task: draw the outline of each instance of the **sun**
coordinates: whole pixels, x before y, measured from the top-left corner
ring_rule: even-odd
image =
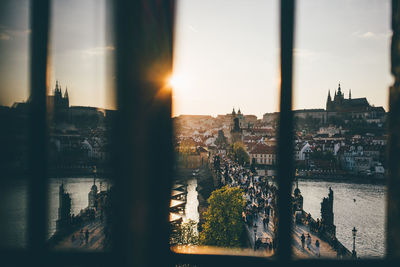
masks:
[[[184,80],[182,75],[176,74],[172,74],[168,79],[168,85],[174,90],[176,90],[180,88],[184,85]]]

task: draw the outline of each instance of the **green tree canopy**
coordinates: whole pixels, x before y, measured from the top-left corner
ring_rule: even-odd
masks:
[[[240,247],[242,244],[241,239],[244,229],[244,227],[241,216],[245,203],[242,190],[238,187],[231,187],[225,186],[226,187],[213,191],[208,200],[209,206],[205,214],[205,222],[203,226],[203,230],[200,234],[200,240],[201,244],[206,245],[225,247]]]

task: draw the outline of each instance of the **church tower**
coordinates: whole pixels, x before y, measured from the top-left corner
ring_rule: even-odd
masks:
[[[331,106],[332,98],[331,100],[330,90],[328,90],[328,95],[326,105],[326,111],[330,111],[331,110]]]
[[[64,101],[64,104],[65,108],[69,108],[69,98],[67,86],[64,94],[64,99],[63,97]]]
[[[58,219],[56,222],[56,231],[61,231],[65,230],[65,228],[69,226],[71,217],[71,199],[68,192],[65,191],[63,183],[62,182],[59,188],[59,202],[58,215]]]
[[[88,203],[89,203],[88,207],[91,208],[97,208],[97,204],[96,202],[98,190],[96,185],[95,183],[95,179],[94,177],[94,182],[91,188],[91,190],[88,195]]]
[[[339,103],[341,104],[343,102],[344,96],[345,95],[341,92],[341,88],[340,83],[339,81],[338,87],[337,98]]]

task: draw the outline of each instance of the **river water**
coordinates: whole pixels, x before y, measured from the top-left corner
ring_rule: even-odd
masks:
[[[197,179],[193,178],[187,181],[187,193],[185,209],[185,214],[183,217],[183,221],[193,220],[194,221],[198,223],[199,221],[199,214],[198,207],[199,205],[197,187]]]
[[[323,197],[327,197],[329,186],[334,190],[334,222],[336,226],[337,237],[348,249],[352,249],[352,228],[357,227],[356,249],[359,257],[383,257],[385,252],[385,201],[386,193],[385,186],[381,185],[304,180],[299,180],[299,187],[304,199],[304,210],[311,213],[314,218],[320,218],[320,204]],[[15,180],[0,184],[0,246],[22,247],[26,242],[27,202],[27,188],[25,180]],[[88,194],[93,183],[93,179],[87,178],[69,178],[67,179],[50,179],[49,188],[50,193],[49,204],[49,225],[48,232],[49,236],[55,232],[55,224],[58,214],[58,194],[60,185],[63,180],[65,188],[70,194],[72,201],[72,208],[71,213],[77,214],[88,205]],[[199,218],[198,207],[197,179],[190,179],[187,183],[187,200],[184,220],[191,219],[198,222]],[[104,190],[109,186],[106,179],[96,179],[96,185]]]
[[[23,247],[26,243],[27,213],[28,199],[27,184],[26,180],[18,180],[18,179],[1,183],[0,190],[0,237],[0,246]],[[53,178],[49,179],[49,211],[48,238],[56,231],[56,221],[58,217],[59,197],[59,187],[63,181],[65,190],[70,193],[71,201],[71,214],[79,214],[80,210],[88,207],[88,194],[93,184],[93,178]],[[110,183],[105,179],[96,179],[96,184],[99,190],[106,190]]]
[[[385,238],[386,232],[385,228],[386,208],[385,200],[386,198],[386,190],[384,185],[376,185],[355,183],[303,180],[299,180],[299,188],[303,197],[303,207],[305,211],[310,213],[314,219],[321,218],[320,210],[323,197],[327,197],[329,192],[329,187],[331,187],[334,193],[334,223],[336,226],[337,238],[343,245],[351,251],[353,245],[352,230],[354,226],[357,230],[356,243],[357,256],[362,258],[371,257],[383,257],[385,253]]]

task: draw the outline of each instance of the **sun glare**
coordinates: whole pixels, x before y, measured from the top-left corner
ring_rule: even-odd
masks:
[[[182,76],[178,74],[174,74],[169,78],[168,83],[168,85],[171,86],[173,90],[176,90],[182,87],[184,83],[184,80]]]

